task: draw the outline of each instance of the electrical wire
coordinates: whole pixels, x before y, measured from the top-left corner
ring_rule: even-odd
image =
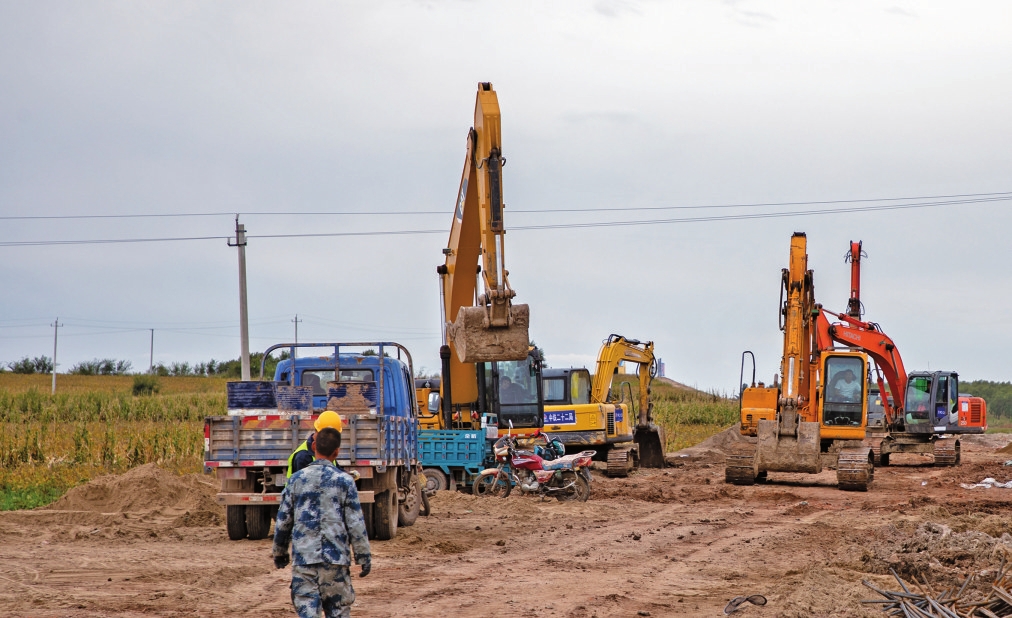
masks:
[[[927,200],[1005,196],[1012,199],[1012,191],[997,192],[901,197],[849,199],[843,200],[816,200],[785,202],[769,202],[705,205],[634,206],[630,207],[592,208],[509,209],[510,214],[525,213],[595,212],[609,212],[671,210],[723,209],[842,204]],[[175,213],[141,213],[74,215],[16,215],[0,216],[0,220],[65,220],[98,219],[162,218],[233,216],[382,216],[445,215],[449,214],[449,210],[422,211],[239,211]]]
[[[892,204],[868,206],[854,206],[825,209],[781,211],[758,213],[743,213],[659,219],[548,224],[515,226],[509,227],[510,231],[523,231],[557,229],[571,229],[713,222],[778,218],[917,209],[956,205],[981,204],[1012,200],[1012,194],[977,194],[981,197],[909,204]],[[195,236],[187,237],[60,240],[0,241],[0,247],[107,244],[209,240],[230,240],[228,236]],[[422,229],[418,230],[379,230],[365,231],[248,235],[247,239],[280,239],[419,235],[448,233],[446,229]]]

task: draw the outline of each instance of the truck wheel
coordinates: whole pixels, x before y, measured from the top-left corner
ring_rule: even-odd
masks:
[[[397,495],[395,490],[389,489],[376,495],[373,510],[373,525],[376,540],[389,540],[395,538],[398,521],[398,512]]]
[[[405,501],[400,503],[398,509],[398,525],[404,527],[408,527],[413,525],[420,513],[422,498],[422,492],[421,479],[416,476],[409,492],[407,493]]]
[[[361,505],[363,518],[367,534],[368,539],[373,540],[375,537],[373,522],[373,503],[366,503]]]
[[[441,470],[433,468],[427,468],[422,471],[426,482],[424,490],[431,493],[433,492],[445,490],[448,488],[448,482],[447,477]]]
[[[250,505],[245,507],[245,520],[248,537],[252,540],[260,540],[266,538],[269,534],[271,521],[269,507],[257,505]]]
[[[229,539],[234,541],[246,538],[247,534],[247,529],[245,515],[245,507],[240,505],[230,505],[226,507],[226,526]]]

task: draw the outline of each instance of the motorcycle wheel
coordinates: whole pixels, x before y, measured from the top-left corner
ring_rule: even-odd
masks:
[[[562,482],[565,486],[571,483],[574,485],[565,491],[556,493],[557,500],[561,502],[566,501],[576,501],[585,502],[589,498],[590,492],[590,487],[585,478],[581,475],[568,470],[562,474]]]
[[[511,485],[510,480],[507,474],[504,470],[486,470],[479,474],[472,486],[472,492],[475,496],[484,497],[489,497],[491,496],[504,498],[508,496],[511,490]]]

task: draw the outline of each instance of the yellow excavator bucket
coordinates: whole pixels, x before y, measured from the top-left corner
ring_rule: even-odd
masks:
[[[527,358],[529,347],[529,307],[525,304],[515,304],[510,309],[509,327],[490,327],[486,308],[481,306],[473,307],[461,307],[454,322],[447,327],[447,337],[454,347],[459,360],[464,363],[503,361],[519,361]]]

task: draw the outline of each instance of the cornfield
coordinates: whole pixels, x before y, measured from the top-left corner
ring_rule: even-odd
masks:
[[[659,380],[654,380],[651,386],[651,399],[654,405],[653,414],[655,422],[664,428],[666,441],[665,451],[669,452],[692,446],[740,421],[737,401],[715,392],[705,392],[689,388],[681,388]],[[622,382],[630,382],[633,398],[638,397],[638,384],[633,376]]]
[[[167,394],[138,397],[130,395],[132,378],[79,376],[97,388],[51,394],[42,391],[29,381],[20,381],[21,390],[9,374],[0,377],[0,509],[36,506],[55,499],[68,488],[102,474],[123,471],[132,467],[153,462],[178,471],[199,471],[202,465],[204,416],[226,414],[226,400],[223,380],[178,378],[196,383],[196,392],[189,392],[173,379],[160,379],[161,384],[170,384]],[[219,386],[212,392],[204,392],[207,381]]]

